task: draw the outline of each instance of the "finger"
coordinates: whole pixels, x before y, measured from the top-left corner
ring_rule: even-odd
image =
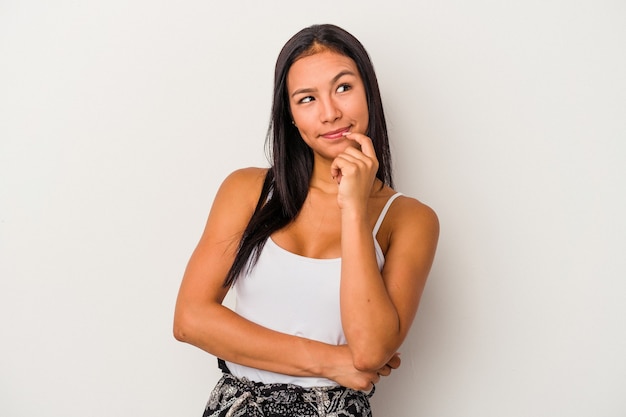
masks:
[[[343,153],[336,157],[333,162],[336,162],[335,166],[342,170],[354,168],[355,169],[361,169],[367,167],[367,162],[359,158],[349,154]]]
[[[355,171],[355,167],[356,167],[364,163],[356,157],[343,153],[334,159],[331,165],[331,176],[339,182],[342,176],[347,173],[351,173]]]
[[[356,150],[352,148],[349,148],[354,152],[358,152],[354,154],[347,152],[343,152],[336,157],[335,160],[342,160],[349,163],[357,163],[362,162],[366,159],[369,159],[359,151]]]
[[[333,179],[340,179],[342,175],[342,168],[345,167],[345,166],[347,162],[338,156],[338,157],[334,159],[331,165],[331,175]]]
[[[363,168],[371,170],[372,169],[377,170],[379,164],[371,140],[367,136],[358,134],[354,134],[356,139],[355,142],[358,141],[363,144],[359,149],[351,146],[346,148],[342,154],[343,155],[349,155],[355,159],[355,161],[360,161],[362,165],[359,165]]]
[[[371,384],[375,384],[378,383],[380,379],[380,376],[377,372],[373,377],[371,381],[373,383]]]
[[[360,150],[356,148],[352,147],[347,147],[342,154],[345,155],[349,155],[357,159],[369,164],[374,160],[373,158],[367,155]]]
[[[379,369],[378,374],[381,376],[388,376],[391,374],[392,368],[386,365]]]
[[[390,366],[393,369],[395,369],[399,367],[401,363],[400,353],[398,352],[397,352],[390,358],[386,365]]]
[[[378,167],[378,161],[366,155],[360,151],[354,148],[350,147],[343,152],[340,156],[344,157],[345,160],[350,162],[362,169],[372,170],[376,170]]]
[[[337,156],[331,165],[331,174],[336,175],[340,170],[343,175],[350,174],[356,172],[360,170],[369,169],[372,164],[370,160],[366,157],[361,154],[362,158],[352,155],[345,153],[343,153]]]
[[[343,136],[358,143],[361,147],[361,151],[366,155],[372,158],[376,158],[376,154],[373,145],[372,140],[368,136],[358,133],[350,132],[346,132]]]
[[[342,172],[340,166],[334,162],[331,166],[331,177],[339,184],[341,181],[342,176]]]

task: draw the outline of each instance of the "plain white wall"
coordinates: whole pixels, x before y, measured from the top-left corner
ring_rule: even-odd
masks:
[[[626,5],[620,1],[566,0],[515,2],[445,0],[406,2],[397,1],[235,2],[141,0],[73,1],[1,0],[0,5],[0,331],[0,416],[199,416],[218,374],[213,356],[175,341],[171,335],[172,308],[183,269],[202,229],[216,188],[232,169],[250,165],[266,165],[263,144],[269,115],[274,61],[283,43],[297,30],[312,23],[333,22],[356,34],[370,52],[379,76],[392,137],[398,189],[431,205],[440,215],[442,230],[438,255],[414,326],[402,350],[403,366],[379,385],[374,400],[375,415],[454,417],[624,416],[626,412],[626,185]]]

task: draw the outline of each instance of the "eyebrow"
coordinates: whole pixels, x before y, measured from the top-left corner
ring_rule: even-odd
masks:
[[[330,82],[331,85],[338,81],[341,78],[346,75],[350,75],[354,76],[357,75],[353,72],[349,70],[343,70],[333,77]],[[293,97],[299,94],[303,94],[313,92],[317,90],[313,88],[303,88],[301,89],[296,90],[290,95]]]

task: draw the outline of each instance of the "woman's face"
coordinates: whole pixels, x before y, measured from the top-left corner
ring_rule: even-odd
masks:
[[[352,59],[332,51],[324,51],[296,60],[288,71],[287,78],[287,90],[292,117],[303,139],[315,153],[324,158],[332,160],[348,146],[356,146],[355,142],[344,138],[343,134],[347,132],[366,133],[368,126],[368,111],[365,88],[356,65]]]

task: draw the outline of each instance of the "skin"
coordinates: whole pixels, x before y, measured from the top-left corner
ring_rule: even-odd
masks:
[[[203,235],[187,266],[177,300],[174,324],[174,337],[229,361],[270,371],[299,376],[317,376],[327,378],[350,388],[366,390],[401,364],[397,350],[405,338],[413,320],[434,257],[439,231],[438,218],[430,208],[414,199],[402,196],[393,202],[376,237],[385,255],[384,271],[379,271],[376,262],[372,229],[385,203],[395,192],[375,178],[378,164],[371,139],[367,136],[368,112],[364,86],[354,61],[344,56],[327,50],[296,60],[288,72],[287,87],[292,118],[303,139],[314,152],[314,168],[309,193],[300,213],[292,223],[271,235],[274,242],[288,251],[312,258],[342,258],[340,297],[342,322],[348,345],[336,346],[276,332],[246,320],[221,304],[228,290],[221,286],[233,260],[239,239],[254,210],[266,171],[257,167],[235,171],[223,182],[214,201]]]

